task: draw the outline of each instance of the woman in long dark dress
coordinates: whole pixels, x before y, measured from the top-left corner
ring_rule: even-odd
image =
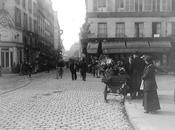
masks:
[[[146,68],[145,66],[144,72],[142,77],[143,81],[144,88],[143,89],[144,94],[143,99],[143,106],[146,114],[147,113],[152,112],[156,110],[159,110],[160,108],[160,107],[157,91],[157,86],[155,78],[155,66],[153,64],[151,57],[150,58],[149,56],[145,58]]]

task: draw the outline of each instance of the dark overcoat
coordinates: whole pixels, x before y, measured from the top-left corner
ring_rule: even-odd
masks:
[[[147,91],[156,90],[157,88],[157,86],[155,78],[155,68],[153,64],[150,64],[146,66],[144,70],[144,72],[142,78],[144,81],[144,89],[142,90]]]
[[[144,80],[143,84],[144,82],[144,87],[143,91],[144,93],[143,100],[143,104],[144,108],[146,111],[147,112],[148,112],[160,109],[160,107],[157,91],[157,86],[155,78],[155,68],[153,64],[150,64],[146,66],[142,78]]]

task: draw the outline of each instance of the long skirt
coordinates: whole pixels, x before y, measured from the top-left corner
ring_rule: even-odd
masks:
[[[149,112],[150,111],[159,110],[160,109],[160,105],[157,92],[158,91],[154,90],[152,91],[144,91],[143,101],[143,105],[144,109],[145,110]]]

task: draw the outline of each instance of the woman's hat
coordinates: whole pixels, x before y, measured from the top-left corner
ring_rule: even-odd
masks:
[[[149,56],[147,56],[143,59],[149,63],[151,63],[152,62],[152,58]]]

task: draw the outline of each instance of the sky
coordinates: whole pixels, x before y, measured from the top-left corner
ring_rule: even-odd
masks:
[[[53,8],[58,12],[58,19],[60,26],[60,28],[64,31],[62,37],[61,35],[63,42],[64,48],[67,50],[71,49],[70,48],[74,43],[79,41],[79,35],[80,29],[85,20],[85,0],[52,0],[53,4]]]

